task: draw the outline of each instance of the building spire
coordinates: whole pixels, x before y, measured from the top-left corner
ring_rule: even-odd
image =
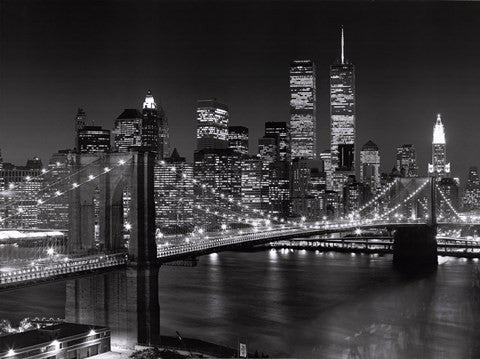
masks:
[[[343,66],[344,62],[344,31],[343,26],[342,24],[341,31],[341,63]]]
[[[157,107],[157,106],[153,97],[151,90],[148,90],[147,93],[145,100],[143,104],[143,109],[156,109]]]
[[[445,139],[445,135],[444,126],[441,119],[441,114],[437,114],[437,118],[436,122],[434,126],[433,135],[433,144],[444,144],[446,143]]]

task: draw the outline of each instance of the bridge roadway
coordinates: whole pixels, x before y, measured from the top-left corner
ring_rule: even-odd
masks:
[[[262,229],[262,231],[233,234],[226,233],[197,242],[182,243],[175,245],[161,245],[157,246],[157,256],[160,263],[163,263],[195,257],[211,253],[231,250],[245,246],[252,246],[274,241],[279,241],[294,238],[302,238],[332,233],[349,232],[359,229],[377,229],[382,228],[393,229],[398,226],[412,226],[425,225],[425,223],[418,221],[401,222],[383,221],[368,222],[352,221],[345,221],[340,223],[326,224],[305,224],[301,226],[289,227],[277,227],[270,229]]]
[[[34,261],[27,265],[23,262],[19,265],[15,265],[11,267],[4,267],[0,268],[0,290],[17,288],[49,281],[62,280],[69,279],[73,277],[104,272],[113,269],[124,266],[129,262],[126,253],[118,253],[116,254],[108,254],[84,256],[76,258],[71,258],[64,256],[57,258],[48,258]]]
[[[184,239],[181,243],[170,245],[157,245],[157,257],[160,264],[181,260],[221,251],[232,250],[246,246],[252,246],[274,241],[288,240],[294,238],[302,238],[331,233],[348,232],[358,229],[371,229],[386,228],[393,229],[397,226],[412,226],[425,225],[420,221],[397,222],[390,221],[348,221],[316,224],[306,223],[300,226],[277,226],[273,228],[262,228],[244,233],[240,231],[235,234],[231,231],[186,242]],[[64,280],[72,277],[100,273],[128,265],[128,254],[123,253],[89,255],[74,257],[58,256],[42,258],[29,263],[25,261],[18,263],[9,263],[7,267],[0,267],[0,290],[8,289],[57,280]]]

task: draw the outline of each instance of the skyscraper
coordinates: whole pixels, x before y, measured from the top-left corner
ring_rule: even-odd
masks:
[[[369,186],[372,193],[376,193],[376,190],[380,188],[380,174],[379,170],[380,164],[380,157],[379,150],[377,145],[371,141],[369,141],[363,145],[360,154],[360,176],[361,182]]]
[[[242,155],[248,155],[249,147],[249,132],[247,127],[241,126],[228,126],[228,148],[232,149]]]
[[[69,200],[68,196],[55,196],[54,193],[57,188],[55,184],[61,179],[66,177],[72,173],[73,165],[75,158],[74,151],[66,149],[68,150],[61,150],[53,154],[50,159],[48,165],[48,171],[43,175],[45,186],[44,191],[50,199],[39,205],[39,227],[44,228],[55,228],[59,229],[68,228],[69,212]]]
[[[210,190],[213,189],[218,193],[223,195],[227,199],[232,199],[236,200],[240,199],[241,173],[241,159],[242,155],[232,149],[205,149],[194,152],[194,176],[201,184],[206,186],[206,192],[198,195],[209,197],[212,203],[220,203],[223,201],[211,194]],[[222,204],[229,206],[229,203]]]
[[[349,175],[355,175],[355,73],[354,65],[348,62],[344,56],[344,36],[342,27],[341,38],[341,56],[340,61],[330,67],[330,91],[331,143],[332,171],[342,172],[342,176],[337,176],[336,190],[340,190],[339,186],[343,185],[341,180],[346,181]]]
[[[328,190],[332,190],[333,180],[332,162],[331,158],[331,154],[330,150],[326,150],[320,153],[320,157],[322,164],[323,171],[325,172],[326,182],[326,189]]]
[[[4,163],[3,169],[0,172],[0,178],[4,178],[5,188],[11,189],[4,195],[5,205],[2,209],[2,213],[1,217],[5,219],[2,224],[6,227],[34,227],[39,225],[39,221],[40,208],[37,201],[39,191],[44,187],[44,179],[42,175],[42,161],[37,157],[28,160],[25,166],[16,166],[10,163]]]
[[[466,209],[476,209],[480,208],[480,180],[477,166],[473,166],[469,168],[468,178],[463,199],[463,204]]]
[[[291,154],[292,158],[316,159],[317,155],[316,144],[316,83],[315,64],[310,60],[296,60],[291,63],[290,70],[290,132]]]
[[[103,129],[101,126],[85,126],[78,131],[78,153],[106,153],[110,151],[110,130]]]
[[[252,156],[252,157],[244,159],[241,166],[241,195],[242,203],[254,209],[269,211],[271,209],[269,193],[270,181],[270,172],[269,163],[259,156]]]
[[[197,109],[196,113],[197,121],[197,150],[210,149],[226,149],[228,146],[228,129],[229,115],[227,106],[215,100],[202,100],[197,102]]]
[[[78,108],[77,113],[75,119],[75,147],[78,151],[79,146],[78,141],[78,131],[84,128],[86,125],[87,116],[85,111],[81,108]]]
[[[271,137],[267,137],[263,136],[265,137],[259,139],[258,142],[258,153],[263,161],[264,161],[271,164],[272,163],[278,160],[278,151],[277,140]]]
[[[450,176],[450,163],[447,163],[445,133],[444,126],[441,119],[441,115],[438,113],[436,122],[433,129],[432,154],[432,162],[428,166],[428,172],[430,176],[440,177],[441,178]]]
[[[138,110],[134,109],[125,109],[118,117],[115,122],[114,137],[115,148],[119,152],[127,152],[132,147],[137,147],[142,145],[142,114]]]
[[[194,204],[193,169],[191,164],[186,163],[185,158],[180,156],[175,148],[170,157],[165,158],[166,165],[162,166],[155,166],[154,171],[155,198],[156,216],[156,226],[167,233],[170,228],[178,231],[187,232],[193,228],[193,208]]]
[[[416,151],[415,147],[411,144],[403,144],[402,146],[397,148],[396,159],[396,167],[399,172],[405,177],[417,177],[417,170]]]
[[[285,161],[289,161],[290,157],[290,133],[287,122],[265,122],[265,137],[271,137],[276,139],[277,143],[278,156],[278,160],[283,162]]]
[[[163,108],[156,103],[151,91],[148,90],[142,109],[142,129],[141,134],[142,142],[142,146],[147,147],[153,151],[157,151],[159,159],[169,155],[169,132],[168,121],[163,109]]]

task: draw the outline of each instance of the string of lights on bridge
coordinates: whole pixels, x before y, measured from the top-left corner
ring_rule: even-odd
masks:
[[[76,189],[110,172],[116,168],[120,167],[130,161],[132,157],[127,158],[129,159],[120,159],[115,165],[108,167],[104,167],[100,173],[94,174],[93,173],[89,174],[86,180],[80,183],[76,182],[71,183],[69,188],[62,191],[58,190],[54,192],[53,196],[46,198],[38,198],[34,201],[37,202],[31,207],[37,207],[42,205],[46,203],[55,198],[61,197],[67,193]],[[4,221],[19,215],[23,213],[24,209],[20,206],[16,209],[16,213],[0,218],[0,222],[4,222]],[[81,172],[85,170],[88,166],[83,166],[80,170],[65,177],[61,181],[67,180],[73,176],[77,175]],[[89,165],[93,165],[92,161]],[[97,160],[93,162],[96,162],[99,160]]]
[[[456,211],[451,202],[439,187],[437,187],[437,189],[441,196],[447,204],[449,207],[457,217],[458,218],[461,220],[463,220],[459,213]]]
[[[34,194],[45,192],[49,189],[70,178],[77,175],[82,172],[87,170],[101,160],[100,158],[82,167],[76,172],[70,173],[63,177],[55,181],[42,186],[37,190]],[[53,171],[57,170],[66,164],[61,162],[56,162],[54,167],[48,170],[44,168],[42,169],[40,174],[36,176],[26,176],[24,179],[26,183],[34,182],[35,180],[40,178],[44,176]],[[14,200],[6,202],[2,204],[5,207],[11,206],[16,204],[20,204],[26,201],[30,201],[30,199],[14,199]],[[9,183],[9,188],[2,191],[0,191],[0,195],[1,193],[7,194],[11,191],[20,186],[20,185],[15,186],[13,183]],[[28,195],[32,195],[29,192]]]
[[[430,181],[428,178],[427,180],[413,192],[400,203],[395,206],[384,213],[385,214],[380,215],[380,219],[383,219],[391,213],[397,210],[401,207],[400,206],[406,203],[419,193]]]
[[[387,194],[393,186],[397,183],[399,179],[397,178],[396,178],[391,182],[369,201],[361,207],[360,208],[353,212],[353,217],[355,217],[359,216],[361,212],[368,208],[370,206],[374,204],[383,196]]]

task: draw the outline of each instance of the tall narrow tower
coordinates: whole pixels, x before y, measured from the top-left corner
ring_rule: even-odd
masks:
[[[289,124],[290,132],[290,140],[291,158],[317,159],[316,138],[316,85],[315,64],[310,60],[294,60],[290,66],[290,120]]]
[[[430,176],[439,177],[441,178],[450,176],[450,163],[447,163],[445,133],[444,126],[442,122],[441,115],[438,113],[436,122],[433,129],[432,154],[432,162],[428,166],[428,172]]]
[[[142,109],[142,145],[148,147],[152,150],[157,151],[159,158],[163,158],[169,155],[169,131],[167,118],[162,107],[157,105],[151,91],[148,90]]]
[[[344,34],[342,26],[341,37],[341,52],[340,61],[330,67],[330,116],[331,120],[330,124],[331,136],[331,156],[333,176],[333,189],[339,191],[348,177],[355,174],[355,78],[355,66],[345,59],[344,48]]]

